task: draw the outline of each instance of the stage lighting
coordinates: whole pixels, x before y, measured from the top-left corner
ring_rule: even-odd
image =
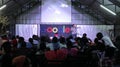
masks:
[[[102,5],[99,6],[101,7],[109,12],[114,15],[116,15],[116,13],[114,12]]]
[[[63,4],[62,2],[61,7],[68,7],[68,5],[67,4]]]
[[[7,5],[4,5],[0,7],[0,10],[4,9],[6,6]]]

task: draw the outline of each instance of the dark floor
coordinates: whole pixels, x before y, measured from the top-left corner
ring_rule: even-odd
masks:
[[[120,63],[119,65],[115,65],[114,67],[120,67]]]

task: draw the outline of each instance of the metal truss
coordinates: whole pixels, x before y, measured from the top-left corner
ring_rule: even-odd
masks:
[[[116,13],[119,17],[120,15],[120,1],[116,0],[97,0],[99,3],[105,6],[109,9]]]
[[[41,4],[41,0],[29,0],[29,2],[28,2],[23,5],[18,2],[17,1],[18,5],[22,8],[20,8],[14,13],[13,14],[13,15],[15,18],[25,12],[30,10],[31,9],[35,6],[39,4],[40,5]],[[15,0],[15,2],[16,2],[16,1]]]
[[[11,16],[14,17],[14,18],[27,11],[34,7],[36,5],[41,4],[41,0],[24,0],[26,1],[20,0],[1,0],[0,2],[0,6],[5,5],[3,4],[8,4],[10,2],[14,2],[13,3],[18,5],[19,7],[16,9],[8,9],[10,8],[7,9],[7,13],[2,13],[7,16]],[[9,11],[11,12],[9,13],[8,14]],[[11,7],[13,7],[12,5]],[[13,10],[11,11],[9,10]],[[21,4],[21,2],[22,2],[22,3]],[[23,4],[23,2],[24,2],[24,3]],[[8,5],[8,6],[9,6],[10,5]]]
[[[1,6],[11,1],[12,0],[0,0],[0,6]]]
[[[87,5],[80,4],[82,3],[79,1],[73,1],[72,4],[76,9],[80,10],[84,13],[87,13],[88,14],[94,18],[98,21],[102,22],[104,24],[113,24],[108,21],[110,20],[102,16],[104,15],[100,14],[103,13],[97,10],[95,10],[90,7],[93,3],[94,2],[95,2],[94,0],[91,4]],[[106,21],[106,19],[107,19],[107,20]]]

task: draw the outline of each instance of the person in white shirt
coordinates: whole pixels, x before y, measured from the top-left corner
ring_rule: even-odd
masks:
[[[102,36],[104,35],[100,32],[98,33],[101,35],[101,39],[104,41],[105,49],[105,56],[111,58],[113,58],[115,53],[116,47],[113,43],[111,39],[109,38],[111,37],[106,36]]]
[[[115,46],[110,38],[111,37],[106,36],[102,36],[104,35],[100,32],[96,33],[99,34],[99,38],[101,38],[104,42],[105,46],[107,46],[115,48],[117,47]]]
[[[106,36],[104,36],[103,35],[102,40],[104,40],[105,44],[105,46],[109,46],[110,47],[116,48],[116,47],[111,40],[110,37]]]

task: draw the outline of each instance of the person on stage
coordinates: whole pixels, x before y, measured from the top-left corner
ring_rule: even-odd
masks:
[[[77,25],[73,24],[72,28],[71,26],[71,31],[73,38],[76,38],[77,34]]]

